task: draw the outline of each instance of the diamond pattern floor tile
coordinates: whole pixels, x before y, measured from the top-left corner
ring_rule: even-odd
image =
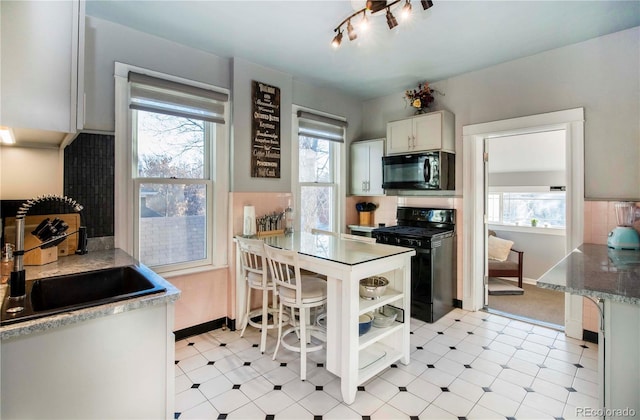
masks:
[[[411,363],[407,366],[396,364],[360,386],[352,405],[342,403],[340,379],[325,369],[326,357],[323,352],[310,353],[307,363],[307,381],[299,380],[300,365],[298,353],[280,349],[276,360],[272,360],[276,332],[270,330],[265,355],[259,351],[260,331],[248,326],[243,338],[238,331],[219,329],[176,342],[175,389],[175,418],[182,419],[302,420],[355,419],[369,420],[386,419],[534,419],[575,418],[576,407],[598,405],[597,345],[566,337],[558,331],[480,311],[471,313],[457,308],[433,324],[411,318]]]

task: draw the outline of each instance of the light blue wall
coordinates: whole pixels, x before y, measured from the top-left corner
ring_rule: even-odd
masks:
[[[513,248],[524,252],[523,257],[523,277],[536,280],[557,263],[566,255],[565,248],[565,236],[540,234],[533,231],[529,232],[503,231],[497,226],[489,226],[489,228],[495,231],[498,237],[509,240],[514,242]]]
[[[585,198],[599,200],[603,199],[640,201],[640,93],[640,26],[623,31],[450,78],[432,84],[446,96],[435,95],[435,109],[447,109],[455,114],[457,159],[462,156],[462,126],[581,107],[585,113]],[[403,91],[395,94],[365,102],[363,108],[363,136],[381,137],[386,135],[386,123],[391,120],[403,118],[411,114],[403,98]],[[457,160],[457,190],[461,192],[462,168],[464,162]]]
[[[88,17],[86,21],[86,49],[85,80],[86,102],[86,129],[108,132],[114,132],[114,61],[120,62],[229,89],[231,93],[232,112],[230,159],[230,191],[239,192],[265,191],[270,192],[291,192],[291,149],[294,137],[292,133],[292,106],[296,105],[346,118],[349,124],[346,135],[347,143],[361,135],[362,104],[359,99],[322,86],[315,86],[295,79],[292,75],[259,65],[240,58],[223,58],[178,44],[94,17]],[[281,114],[281,177],[277,179],[250,178],[251,115],[251,84],[254,79],[280,88]]]

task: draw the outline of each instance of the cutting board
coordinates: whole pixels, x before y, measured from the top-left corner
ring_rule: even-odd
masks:
[[[40,243],[40,241],[30,233],[46,218],[53,220],[57,217],[69,225],[65,233],[76,232],[80,225],[80,215],[76,213],[60,214],[41,215],[25,216],[25,249],[28,249]],[[78,235],[74,234],[64,239],[64,241],[57,245],[57,256],[60,257],[75,254],[78,242]],[[6,242],[15,243],[15,217],[7,217],[4,231]],[[24,256],[26,264],[29,253]],[[37,264],[28,264],[31,265],[39,265]],[[34,251],[29,252],[33,253],[37,251]]]

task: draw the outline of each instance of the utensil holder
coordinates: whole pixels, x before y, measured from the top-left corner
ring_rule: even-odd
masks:
[[[358,213],[359,215],[359,225],[362,226],[373,226],[374,222],[373,217],[373,211],[362,211]]]

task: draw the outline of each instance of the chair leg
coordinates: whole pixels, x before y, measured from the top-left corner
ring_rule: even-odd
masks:
[[[296,325],[295,310],[296,309],[292,307],[290,308],[291,312],[291,318],[290,324],[295,327]],[[296,328],[295,332],[298,339],[300,338],[300,335],[298,330]],[[299,324],[298,325],[299,327]]]
[[[278,320],[279,318],[278,327],[277,342],[272,359],[273,360],[275,360],[277,355],[278,350],[282,339],[282,322],[281,322],[283,314],[283,306],[281,301],[279,305]]]
[[[263,289],[262,294],[262,321],[260,350],[262,354],[264,354],[266,345],[266,340],[268,328],[268,289]]]
[[[251,298],[251,288],[247,283],[247,290],[245,306],[246,304],[245,313],[245,314],[243,322],[243,327],[241,332],[240,337],[243,337],[245,331],[249,323],[250,304]]]
[[[300,374],[301,380],[306,381],[306,366],[307,368],[306,359],[307,354],[306,350],[307,342],[306,319],[306,309],[302,307],[299,308],[300,320],[299,326],[300,332]]]

